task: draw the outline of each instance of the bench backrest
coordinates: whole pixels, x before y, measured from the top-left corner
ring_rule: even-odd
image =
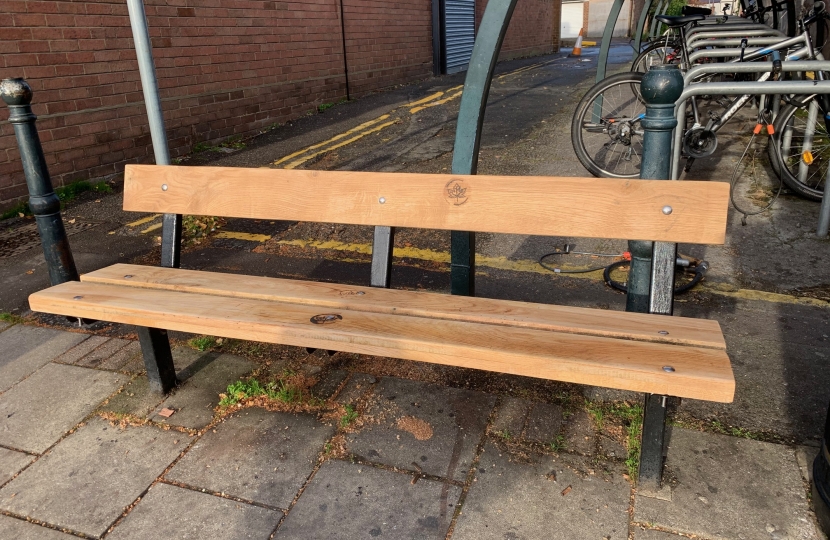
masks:
[[[705,244],[724,243],[730,185],[720,182],[669,181],[559,177],[528,177],[403,173],[128,165],[125,171],[124,209],[130,211],[332,223],[553,236],[607,238]]]

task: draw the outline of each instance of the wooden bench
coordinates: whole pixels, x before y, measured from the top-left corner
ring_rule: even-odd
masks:
[[[647,393],[659,407],[663,395],[730,403],[734,393],[734,380],[720,327],[716,321],[539,304],[421,292],[123,264],[116,264],[29,296],[34,311],[138,325],[149,379],[156,390],[167,391],[176,383],[166,332],[160,329],[391,357]],[[724,242],[729,187],[726,183],[581,178],[509,177],[128,165],[125,172],[124,209],[129,211],[519,234],[717,244]],[[643,459],[662,462],[664,412],[645,420]],[[376,249],[376,259],[391,255]]]

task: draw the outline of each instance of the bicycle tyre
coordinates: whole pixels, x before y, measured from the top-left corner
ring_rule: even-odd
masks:
[[[571,130],[572,145],[578,159],[587,170],[596,177],[625,178],[639,178],[642,152],[642,133],[639,122],[645,112],[645,106],[640,96],[639,90],[643,74],[638,72],[627,72],[611,76],[594,85],[585,95],[578,104],[572,119]],[[593,119],[597,106],[600,110],[599,118]],[[622,119],[637,119],[631,121]]]
[[[632,63],[631,67],[629,71],[634,72],[644,73],[652,66],[666,63],[666,59],[669,54],[673,53],[676,49],[672,44],[667,44],[664,40],[652,43],[640,52]]]
[[[783,183],[792,191],[803,198],[815,201],[821,201],[823,194],[828,165],[830,161],[830,140],[824,120],[824,113],[820,107],[816,118],[811,145],[812,162],[808,165],[803,158],[805,132],[808,123],[807,110],[812,98],[797,104],[789,104],[780,110],[774,124],[774,134],[768,145],[768,155],[774,169]],[[799,167],[806,167],[805,182],[800,181],[798,177]],[[790,138],[789,149],[785,148],[784,141],[788,135]]]

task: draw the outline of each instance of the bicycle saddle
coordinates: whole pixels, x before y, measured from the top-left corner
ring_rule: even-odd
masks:
[[[671,16],[661,15],[657,15],[655,19],[671,28],[681,27],[693,22],[700,21],[705,19],[704,15]]]

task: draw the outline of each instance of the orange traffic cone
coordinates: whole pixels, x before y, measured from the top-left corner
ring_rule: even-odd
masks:
[[[569,57],[577,57],[581,56],[582,47],[583,41],[583,33],[584,29],[581,28],[576,41],[575,45],[571,54],[569,54]]]

